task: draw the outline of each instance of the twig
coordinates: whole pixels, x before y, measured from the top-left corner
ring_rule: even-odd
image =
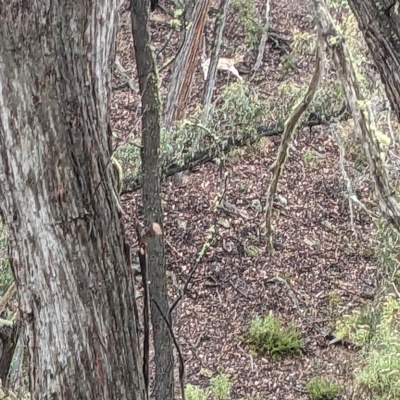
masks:
[[[278,276],[275,277],[270,279],[266,282],[271,283],[277,281],[283,283],[286,288],[294,306],[300,317],[305,321],[307,325],[319,332],[321,335],[325,336],[324,332],[323,331],[316,323],[316,322],[307,317],[301,312],[298,300],[293,290],[290,286],[286,280]]]
[[[231,278],[229,281],[229,282],[234,289],[240,294],[247,299],[249,299],[251,298],[242,291],[238,288],[236,287]]]
[[[177,250],[172,245],[166,237],[164,235],[164,240],[165,242],[178,257],[180,257],[181,256]]]
[[[124,87],[127,85],[133,92],[137,93],[140,91],[139,90],[135,88],[134,81],[128,74],[124,68],[123,68],[118,59],[116,59],[115,63],[114,63],[118,70],[118,71],[122,76],[125,80],[125,82],[122,87],[122,85],[120,85],[120,88]],[[118,87],[116,87],[112,89],[116,91]]]

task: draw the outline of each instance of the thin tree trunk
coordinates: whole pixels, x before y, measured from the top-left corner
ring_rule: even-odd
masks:
[[[374,191],[380,207],[381,212],[391,221],[396,229],[400,232],[400,204],[393,194],[394,192],[390,186],[389,178],[383,161],[380,155],[381,152],[375,134],[376,129],[373,116],[369,104],[363,96],[351,61],[351,57],[348,51],[343,38],[335,28],[327,7],[324,0],[313,0],[316,11],[318,23],[321,28],[328,47],[331,53],[333,62],[342,82],[343,87],[354,121],[356,133],[360,140],[363,146],[365,155],[369,166],[371,177],[374,183]]]
[[[146,399],[142,374],[134,291],[124,251],[124,235],[118,212],[110,165],[111,135],[107,113],[109,104],[111,69],[113,63],[119,1],[115,0],[100,2],[92,0],[56,0],[49,2],[31,0],[27,2],[3,2],[0,8],[0,210],[9,234],[10,260],[18,290],[20,311],[27,339],[30,389],[33,399]]]
[[[371,54],[380,73],[381,78],[384,84],[389,101],[400,123],[400,15],[399,2],[396,0],[348,0],[349,4],[357,20]]]
[[[270,9],[270,0],[266,0],[266,4],[264,29],[263,30],[263,34],[261,38],[256,62],[253,68],[253,71],[256,72],[260,67],[263,59],[265,48],[266,43],[268,39],[268,32],[270,24],[270,15],[269,17]]]
[[[185,34],[184,41],[181,49],[174,62],[173,72],[164,111],[164,124],[167,128],[175,121],[179,120],[185,117],[185,112],[189,98],[199,50],[205,22],[209,6],[210,0],[197,0],[197,1],[192,11],[190,20],[191,26]]]
[[[149,13],[147,0],[133,0],[131,17],[137,68],[142,106],[142,149],[141,153],[142,163],[142,185],[144,216],[144,224],[146,228],[156,221],[162,228],[163,220],[163,213],[161,203],[161,177],[159,152],[160,148],[160,126],[161,122],[160,115],[161,106],[158,88],[158,75],[153,51],[151,45],[150,33],[148,25]],[[153,329],[155,356],[155,400],[174,400],[174,384],[173,351],[170,333],[157,307],[157,304],[166,317],[169,309],[168,299],[164,247],[162,236],[152,235],[147,238],[147,256],[151,318]]]

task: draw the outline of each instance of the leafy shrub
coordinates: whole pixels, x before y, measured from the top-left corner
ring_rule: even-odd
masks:
[[[205,391],[198,387],[190,384],[187,384],[185,390],[185,396],[187,400],[207,400],[207,396],[205,392]]]
[[[248,344],[252,350],[258,353],[261,352],[265,352],[269,354],[273,357],[278,357],[284,353],[296,353],[304,347],[304,344],[300,337],[300,334],[294,326],[282,327],[280,321],[271,313],[263,319],[257,317],[252,320],[250,327],[244,338],[244,342]]]
[[[341,390],[341,388],[339,385],[335,384],[324,378],[312,378],[306,386],[306,388],[308,395],[311,400],[334,400]]]
[[[230,381],[230,376],[227,374],[220,374],[210,380],[210,388],[211,392],[216,400],[226,400],[230,398],[230,395],[232,383]]]

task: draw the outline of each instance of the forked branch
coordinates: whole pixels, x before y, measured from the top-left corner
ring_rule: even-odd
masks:
[[[304,97],[301,101],[295,108],[292,114],[285,123],[284,131],[283,134],[277,157],[272,167],[273,172],[271,182],[268,188],[266,198],[265,230],[268,247],[271,252],[273,251],[272,230],[271,222],[272,214],[273,200],[276,193],[279,179],[283,172],[284,166],[289,153],[289,147],[295,133],[299,121],[302,115],[307,109],[312,101],[317,91],[323,73],[324,63],[324,42],[321,37],[321,29],[318,29],[316,61],[316,65],[314,73],[307,91]]]

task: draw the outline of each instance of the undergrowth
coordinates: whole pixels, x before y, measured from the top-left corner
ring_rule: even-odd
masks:
[[[264,318],[257,317],[252,320],[249,328],[242,338],[243,342],[249,346],[251,350],[257,353],[266,353],[270,355],[274,358],[278,358],[286,353],[298,353],[304,346],[304,344],[297,329],[291,325],[283,327],[278,319],[271,313]]]
[[[311,400],[334,400],[341,390],[340,386],[324,378],[318,378],[314,377],[308,382],[306,386],[307,393],[310,399]]]
[[[238,23],[244,30],[245,36],[244,38],[245,42],[250,49],[257,49],[260,42],[263,31],[262,21],[260,17],[260,14],[256,8],[254,2],[250,2],[246,0],[232,0],[232,4],[234,12],[234,17]]]
[[[190,384],[186,385],[185,390],[185,396],[187,400],[226,400],[230,399],[231,390],[232,384],[231,380],[230,375],[226,374],[220,374],[210,379],[210,386],[206,389],[202,389],[196,386]]]

